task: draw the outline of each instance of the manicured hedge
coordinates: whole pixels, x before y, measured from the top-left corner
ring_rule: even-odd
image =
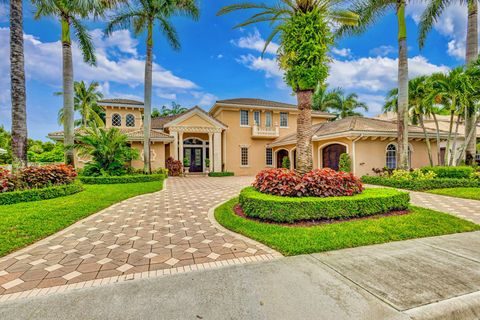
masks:
[[[37,189],[30,189],[19,191],[8,192],[0,193],[0,205],[6,205],[24,202],[36,201],[50,199],[69,195],[83,191],[83,187],[81,183],[75,182],[70,184],[50,187]]]
[[[374,176],[363,176],[362,179],[363,183],[372,184],[386,186],[403,189],[418,191],[422,191],[427,190],[448,188],[465,187],[480,187],[480,180],[470,179],[439,178],[432,179],[426,180],[398,180],[386,177]]]
[[[341,219],[367,216],[384,213],[394,210],[403,210],[408,208],[410,197],[408,193],[399,191],[392,189],[366,189],[363,193],[352,196],[328,197],[323,198],[319,197],[286,197],[270,195],[259,192],[252,187],[247,187],[241,191],[239,198],[239,202],[245,214],[249,217],[253,217],[278,222],[284,222],[291,223],[296,221],[309,220],[334,219]]]
[[[207,175],[210,177],[219,177],[234,176],[234,172],[211,172]]]
[[[475,171],[474,168],[467,166],[450,167],[446,166],[434,166],[430,167],[425,167],[421,168],[422,172],[431,171],[435,173],[437,178],[447,178],[466,179],[470,178],[471,174]]]
[[[116,184],[133,183],[148,182],[157,181],[161,181],[165,179],[165,175],[161,174],[156,174],[146,175],[140,174],[138,175],[111,176],[88,177],[84,176],[79,177],[80,181],[86,184]]]

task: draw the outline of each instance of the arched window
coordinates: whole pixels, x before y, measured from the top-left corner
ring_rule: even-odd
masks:
[[[386,153],[386,167],[390,169],[395,169],[397,166],[397,149],[395,144],[390,144],[387,146]]]
[[[134,127],[135,125],[135,119],[134,115],[130,114],[129,114],[127,115],[126,116],[126,120],[125,120],[127,128],[128,127]]]
[[[122,125],[122,120],[121,115],[117,114],[113,114],[112,117],[112,126],[114,126],[118,127]]]
[[[184,145],[202,145],[203,143],[203,141],[198,139],[192,138],[184,140]]]

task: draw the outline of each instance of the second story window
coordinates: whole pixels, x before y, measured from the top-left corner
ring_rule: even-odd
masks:
[[[280,112],[280,127],[288,127],[288,113],[286,112]]]
[[[261,118],[260,111],[255,111],[254,114],[254,125],[259,126],[260,126],[261,120]]]
[[[116,113],[112,115],[112,126],[118,127],[122,125],[122,119],[120,114],[116,114]]]
[[[247,110],[240,110],[240,125],[243,126],[248,126],[249,124],[249,111]]]
[[[271,128],[272,126],[272,113],[270,112],[266,112],[265,115],[265,124],[267,128]]]
[[[130,114],[129,113],[126,117],[126,118],[125,122],[127,127],[135,127],[135,119],[134,115]]]

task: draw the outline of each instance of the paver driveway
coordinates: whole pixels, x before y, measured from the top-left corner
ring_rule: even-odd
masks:
[[[242,177],[210,178],[198,177],[190,178],[170,178],[166,183],[166,188],[162,191],[133,198],[117,204],[73,225],[65,230],[33,245],[8,256],[0,260],[0,296],[18,292],[26,293],[39,288],[52,288],[81,287],[92,283],[109,282],[124,279],[133,274],[156,275],[207,267],[213,263],[240,263],[256,260],[266,260],[276,258],[279,254],[258,243],[225,230],[208,216],[209,209],[222,202],[238,194],[241,188],[251,183],[252,178]],[[77,282],[77,286],[66,286]]]

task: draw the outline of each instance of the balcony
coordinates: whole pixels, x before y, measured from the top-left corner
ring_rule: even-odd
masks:
[[[252,138],[261,139],[274,139],[279,137],[279,128],[278,126],[274,127],[262,127],[255,125],[253,126],[252,127]]]

